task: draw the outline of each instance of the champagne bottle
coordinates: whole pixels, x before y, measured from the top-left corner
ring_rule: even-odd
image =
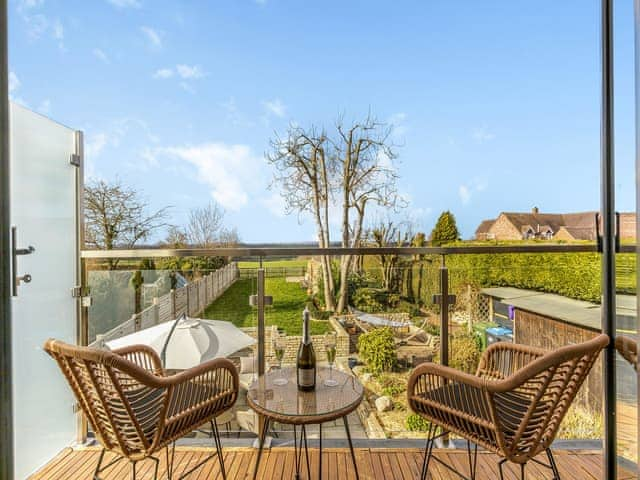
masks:
[[[316,360],[315,353],[311,339],[309,325],[309,312],[306,307],[303,313],[303,334],[302,341],[299,348],[297,356],[297,385],[299,390],[304,391],[311,391],[315,389],[316,381]]]

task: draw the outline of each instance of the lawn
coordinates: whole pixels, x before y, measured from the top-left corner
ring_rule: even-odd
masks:
[[[302,267],[306,267],[308,263],[308,258],[299,257],[299,258],[276,260],[263,260],[263,266],[265,269],[272,268],[281,268],[294,267],[298,268]],[[239,268],[258,268],[260,264],[258,261],[239,261],[238,264]]]
[[[288,335],[300,335],[302,314],[307,296],[306,290],[297,282],[288,282],[283,278],[266,278],[265,283],[266,294],[273,296],[273,306],[266,308],[265,322],[267,326],[276,325]],[[256,286],[255,279],[248,278],[237,280],[220,298],[206,308],[204,318],[230,321],[239,327],[246,327],[257,326],[257,308],[249,306],[249,295],[256,293]],[[315,335],[323,334],[330,329],[328,322],[324,321],[311,321],[311,333]]]

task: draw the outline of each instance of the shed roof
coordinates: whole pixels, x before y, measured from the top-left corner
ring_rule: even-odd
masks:
[[[506,305],[512,305],[519,309],[542,315],[596,331],[601,331],[601,305],[573,299],[559,295],[509,287],[483,288],[482,293],[496,298]],[[616,309],[618,328],[623,329],[635,329],[636,309],[636,297],[629,295],[616,295]]]

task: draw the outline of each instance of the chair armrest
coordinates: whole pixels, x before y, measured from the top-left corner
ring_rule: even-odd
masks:
[[[218,358],[171,376],[164,377],[160,381],[168,387],[169,391],[167,417],[167,423],[186,414],[192,415],[192,422],[198,423],[201,419],[216,415],[230,408],[236,401],[239,389],[238,373],[232,362],[226,359]]]
[[[636,371],[638,368],[638,361],[637,342],[633,339],[629,337],[625,336],[618,336],[615,340],[615,346],[616,350],[620,353],[622,357],[626,359],[633,367]]]
[[[155,350],[148,346],[144,345],[132,345],[112,350],[112,352],[120,356],[142,368],[153,374],[162,376],[164,373],[161,361]]]
[[[484,389],[494,382],[445,366],[433,363],[423,363],[414,370],[408,381],[407,393],[409,397],[426,393],[431,390],[439,388],[448,383],[455,382],[463,384],[480,389]]]
[[[479,377],[497,380],[502,380],[510,376],[530,363],[548,353],[543,349],[525,345],[506,342],[500,342],[492,345],[485,351],[481,358],[476,374]]]

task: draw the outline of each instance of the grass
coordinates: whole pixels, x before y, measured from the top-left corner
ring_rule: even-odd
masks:
[[[288,335],[301,335],[301,319],[307,297],[306,291],[299,283],[288,282],[283,278],[266,278],[265,283],[266,294],[273,296],[273,306],[266,308],[265,322],[267,326],[276,325]],[[205,309],[204,318],[230,321],[238,327],[249,327],[256,326],[257,318],[257,309],[249,305],[249,295],[256,293],[256,286],[255,279],[248,278],[238,280],[217,300]],[[311,334],[318,335],[326,333],[330,328],[327,321],[311,321]]]
[[[272,268],[281,268],[294,267],[298,268],[307,266],[308,260],[307,258],[293,258],[295,259],[277,260],[267,260],[263,261],[263,266],[265,269]],[[258,268],[260,264],[258,261],[239,261],[238,264],[239,268]]]

